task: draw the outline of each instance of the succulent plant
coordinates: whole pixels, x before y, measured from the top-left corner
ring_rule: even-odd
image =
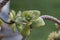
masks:
[[[21,12],[20,10],[17,14],[13,9],[10,13],[9,17],[10,19],[11,20],[15,22],[14,24],[8,24],[11,25],[12,30],[14,31],[16,27],[18,31],[24,36],[29,36],[31,29],[30,27],[38,27],[46,25],[45,24],[45,23],[41,17],[40,16],[40,11],[36,10],[30,10]]]
[[[4,20],[4,19],[0,17],[0,28],[3,22],[4,22],[8,24],[11,28],[13,32],[16,30],[16,27],[19,33],[20,33],[25,37],[30,35],[30,30],[31,32],[32,27],[38,27],[46,25],[45,24],[44,20],[42,19],[46,19],[56,22],[56,25],[58,29],[60,26],[60,20],[59,20],[56,18],[52,16],[46,15],[40,16],[40,11],[36,10],[30,10],[21,12],[20,10],[17,14],[13,9],[10,13],[9,17],[9,21],[8,22]],[[48,40],[60,40],[60,31],[56,32],[54,32],[50,33],[49,38],[48,36]],[[9,0],[3,0],[0,4],[0,12],[2,8]],[[26,40],[24,38],[21,40]],[[1,40],[1,39],[0,38],[0,40]]]
[[[45,25],[45,23],[43,19],[47,19],[53,21],[57,23],[57,24],[55,25],[60,26],[60,21],[56,18],[52,16],[46,15],[44,15],[40,16],[40,11],[36,10],[30,10],[21,12],[23,11],[19,11],[17,14],[14,10],[12,10],[9,15],[9,21],[8,22],[4,20],[0,17],[1,21],[0,19],[0,23],[1,25],[3,21],[4,22],[8,24],[11,28],[13,32],[17,29],[19,33],[21,33],[23,35],[23,39],[21,40],[24,40],[24,37],[28,37],[29,36],[32,29],[32,28],[37,27],[39,28],[40,27]],[[59,40],[59,37],[58,37],[60,34],[60,32],[56,33],[58,32],[54,32],[50,34],[48,40],[56,40],[57,36],[58,38]]]

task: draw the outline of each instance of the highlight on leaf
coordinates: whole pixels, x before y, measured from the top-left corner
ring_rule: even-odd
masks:
[[[16,17],[16,13],[13,9],[10,13],[9,18],[14,21]]]
[[[41,17],[39,17],[39,18],[34,21],[33,21],[31,26],[34,27],[38,27],[46,25],[45,24],[45,23]]]

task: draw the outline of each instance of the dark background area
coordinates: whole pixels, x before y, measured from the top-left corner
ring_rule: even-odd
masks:
[[[22,10],[20,11],[29,10],[40,10],[41,11],[41,15],[51,15],[59,19],[60,19],[60,0],[11,0],[10,5],[11,9],[12,9],[16,11]],[[42,27],[38,28],[34,28],[32,32],[31,33],[31,34],[28,39],[29,40],[47,40],[47,38],[50,32],[55,31],[57,30],[55,26],[54,22],[47,20],[45,20],[46,25]]]

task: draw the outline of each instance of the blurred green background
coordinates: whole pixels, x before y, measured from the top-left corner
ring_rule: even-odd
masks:
[[[60,19],[60,0],[11,0],[10,6],[11,8],[12,9],[16,11],[21,10],[21,11],[28,10],[40,10],[41,11],[41,15],[51,15],[59,19]],[[42,27],[38,28],[34,28],[32,32],[31,33],[31,34],[27,40],[47,40],[47,38],[50,32],[55,31],[57,30],[55,26],[54,22],[47,20],[45,20],[46,25]]]

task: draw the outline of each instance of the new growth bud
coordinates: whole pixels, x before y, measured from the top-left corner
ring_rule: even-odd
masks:
[[[12,12],[10,12],[9,18],[12,20],[14,20]]]
[[[32,21],[36,19],[40,16],[40,11],[36,10],[28,10],[30,11],[25,11],[22,13],[24,18],[28,21]]]
[[[12,24],[12,30],[15,30],[15,25],[18,31],[19,32],[24,36],[29,36],[30,35],[31,27],[38,27],[46,25],[45,24],[44,20],[40,17],[40,11],[36,10],[30,10],[21,12],[20,10],[17,14],[16,14],[14,10],[13,9],[10,13],[10,16],[9,16],[11,20],[15,21],[15,24]]]
[[[20,10],[19,12],[18,10],[17,17],[21,17],[22,16],[22,12]]]
[[[14,10],[13,9],[10,13],[9,18],[14,21],[16,17],[16,14]]]
[[[10,11],[12,12],[14,18],[16,16],[16,12],[14,10]]]

